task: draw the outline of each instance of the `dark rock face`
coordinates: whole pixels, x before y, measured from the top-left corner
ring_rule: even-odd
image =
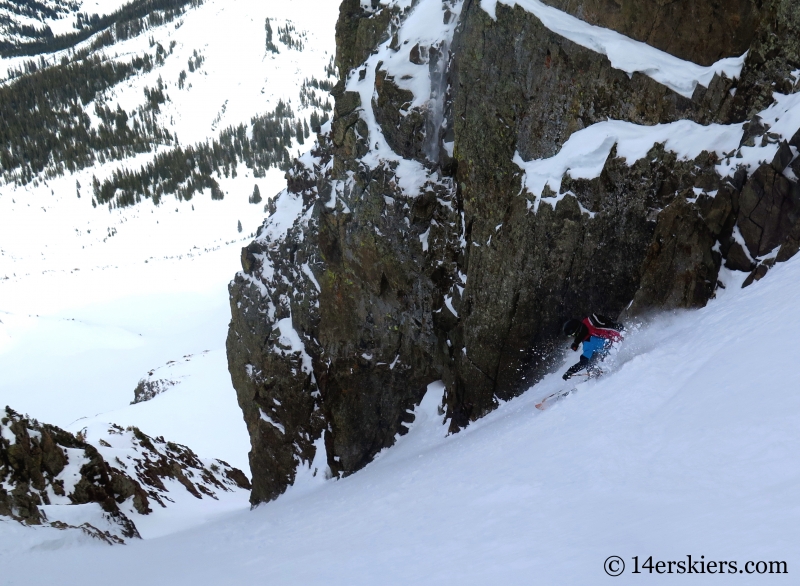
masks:
[[[496,22],[475,3],[468,6],[462,16],[463,28],[454,47],[458,86],[461,90],[455,96],[456,132],[462,149],[476,148],[470,143],[477,137],[482,144],[486,135],[494,137],[490,144],[495,152],[486,153],[507,168],[516,147],[524,160],[554,156],[573,132],[609,118],[644,124],[666,123],[684,118],[704,123],[712,121],[729,106],[731,81],[719,79],[707,92],[709,100],[692,101],[677,94],[646,76],[637,73],[631,78],[624,72],[613,69],[605,56],[584,48],[550,31],[534,16],[518,6],[512,9],[500,3],[496,7]],[[707,101],[721,102],[710,109]],[[718,94],[723,97],[711,101]]]
[[[741,193],[739,200],[739,208],[738,225],[751,256],[756,257],[765,255],[784,242],[797,220],[800,209],[800,186],[796,183],[792,184],[789,180],[771,165],[762,165],[750,178]]]
[[[358,110],[361,106],[361,100],[359,94],[352,92],[344,92],[337,86],[332,92],[336,100],[334,111],[334,119],[332,125],[332,150],[336,153],[337,157],[335,164],[345,160],[363,156],[369,151],[366,144],[357,137],[365,137],[369,134],[366,125],[360,116]]]
[[[278,497],[304,466],[317,473],[347,475],[360,469],[404,431],[428,384],[441,378],[446,388],[443,404],[453,433],[524,390],[555,363],[563,344],[559,332],[564,318],[594,312],[629,316],[657,309],[702,307],[715,293],[720,267],[751,272],[751,283],[765,276],[774,262],[789,258],[800,249],[796,182],[785,168],[799,166],[790,147],[755,115],[773,100],[771,91],[795,91],[789,72],[797,68],[800,20],[788,0],[700,4],[650,1],[547,0],[551,4],[592,23],[614,29],[702,65],[751,49],[739,81],[718,77],[687,100],[644,75],[614,71],[608,59],[550,32],[530,12],[497,4],[495,21],[474,1],[445,1],[444,24],[458,18],[455,36],[431,47],[402,45],[398,33],[409,11],[345,0],[337,27],[337,62],[344,77],[370,80],[365,62],[382,42],[408,62],[444,72],[445,99],[431,84],[431,99],[421,108],[383,61],[371,60],[376,82],[369,93],[346,92],[344,78],[332,92],[337,102],[331,128],[313,154],[298,161],[287,175],[288,188],[271,203],[272,216],[242,255],[243,270],[230,286],[232,318],[228,339],[229,368],[250,434],[253,504]],[[515,154],[527,161],[554,156],[575,132],[608,118],[646,125],[688,120],[701,124],[745,124],[740,148],[728,153],[705,153],[685,161],[658,143],[639,161],[625,161],[612,150],[599,177],[587,181],[564,175],[558,194],[547,188],[539,199],[524,190]],[[731,177],[721,177],[719,167],[742,156],[741,148],[778,144],[776,157],[751,174],[743,166]],[[369,109],[393,155],[375,163],[375,143],[364,110]],[[421,178],[413,195],[401,187],[411,169]]]
[[[641,304],[663,308],[688,308],[704,306],[715,290],[721,256],[711,250],[716,240],[714,235],[700,216],[696,207],[688,203],[685,198],[679,196],[659,214],[653,241],[647,252],[642,268],[643,277],[633,303],[632,312],[639,310]]]
[[[643,75],[628,76],[611,68],[606,58],[553,34],[525,10],[498,5],[496,22],[476,5],[470,5],[462,16],[463,31],[454,45],[457,94],[454,99],[457,175],[468,231],[474,243],[486,242],[500,223],[503,227],[488,246],[470,246],[467,264],[466,311],[459,325],[468,349],[467,358],[457,360],[448,406],[454,425],[462,426],[493,408],[496,398],[508,399],[528,386],[530,378],[549,366],[550,352],[565,316],[597,311],[616,316],[630,302],[640,281],[642,264],[655,227],[647,215],[664,207],[680,191],[709,181],[694,171],[694,165],[678,165],[673,155],[654,155],[655,164],[638,163],[631,168],[612,157],[599,180],[588,182],[565,180],[561,192],[572,192],[593,217],[576,212],[565,218],[542,204],[537,215],[525,213],[519,206],[519,170],[512,161],[516,150],[525,160],[553,156],[575,130],[611,118],[649,125],[686,118],[701,122],[721,116],[726,107],[710,110],[702,99],[696,103],[677,95]],[[558,204],[567,206],[568,196]]]
[[[736,241],[732,241],[728,250],[725,262],[726,267],[733,270],[747,272],[751,271],[755,266],[755,264],[746,252],[744,248]]]
[[[312,462],[316,452],[313,442],[325,431],[325,420],[320,408],[319,391],[314,373],[308,363],[308,351],[313,352],[319,341],[304,332],[314,332],[319,321],[318,290],[309,275],[321,275],[320,242],[317,233],[318,217],[312,217],[307,223],[291,227],[284,241],[273,241],[269,234],[264,234],[264,240],[254,242],[242,251],[243,273],[238,274],[230,287],[232,317],[227,344],[230,373],[251,439],[250,465],[253,476],[252,502],[256,503],[276,497],[294,480],[298,461]],[[292,197],[287,196],[288,203],[299,205],[303,215],[317,212],[316,203],[330,199],[331,187],[324,179],[323,167],[332,161],[329,154],[319,165],[310,169],[298,164],[287,175]],[[283,332],[298,331],[299,349]],[[273,272],[267,289],[262,283],[266,266]],[[273,216],[283,212],[273,199],[270,203]]]
[[[759,8],[761,26],[755,27],[755,32],[731,109],[731,119],[738,121],[749,119],[772,103],[774,91],[787,94],[797,91],[797,83],[790,73],[795,70],[800,62],[800,45],[797,41],[800,36],[800,13],[795,2],[791,0],[774,0],[770,2],[763,2]]]
[[[340,16],[336,25],[336,41],[337,47],[336,64],[340,72],[344,75],[352,69],[361,64],[378,44],[389,38],[389,26],[392,15],[390,10],[382,7],[378,2],[372,2],[371,9],[367,10],[362,5],[361,0],[343,0],[340,6]]]
[[[280,196],[279,203],[297,201],[308,223],[291,227],[285,239],[273,240],[266,234],[243,251],[244,273],[237,276],[230,289],[233,318],[228,339],[229,366],[251,437],[250,463],[254,472],[252,502],[274,499],[293,481],[299,461],[311,464],[316,454],[315,440],[324,433],[328,473],[348,474],[364,466],[380,451],[406,432],[411,410],[421,399],[428,384],[440,378],[432,364],[441,341],[436,334],[436,322],[451,318],[442,315],[443,292],[451,287],[456,264],[459,220],[450,182],[428,183],[426,194],[410,202],[397,186],[390,166],[367,172],[343,156],[335,162],[321,150],[311,167],[299,162],[289,174],[290,190]],[[288,328],[304,343],[298,351],[282,342]],[[322,136],[323,148],[337,150],[335,121],[332,142]],[[432,262],[432,251],[446,252],[445,258]],[[345,185],[331,189],[336,176]],[[258,285],[266,279],[265,297]],[[267,280],[263,266],[269,266],[271,277]],[[354,142],[354,152],[365,146]]]
[[[351,214],[322,214],[320,218],[320,241],[326,269],[321,283],[319,339],[329,363],[318,379],[331,432],[331,448],[339,459],[331,467],[332,471],[348,473],[363,467],[382,449],[392,444],[395,436],[406,432],[401,423],[409,421],[407,411],[421,400],[427,385],[438,378],[431,364],[437,341],[433,311],[442,307],[441,281],[444,270],[430,261],[430,251],[438,242],[444,247],[456,240],[455,231],[449,227],[456,223],[451,189],[446,185],[430,185],[430,190],[411,205],[403,203],[404,197],[389,183],[392,175],[379,171],[358,178],[342,198]],[[427,231],[429,244],[427,254],[419,237]]]

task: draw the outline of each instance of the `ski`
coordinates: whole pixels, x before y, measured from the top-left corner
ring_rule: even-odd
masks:
[[[565,393],[569,392],[573,389],[562,389],[543,398],[540,402],[535,405],[537,408],[542,409],[544,404],[548,401],[564,395]]]
[[[546,397],[539,403],[535,405],[536,408],[543,411],[545,409],[546,405],[551,404],[561,399],[578,390],[577,387],[574,387],[570,389],[564,389],[550,395]]]
[[[536,404],[535,405],[536,408],[543,411],[547,405],[552,404],[578,390],[577,386],[567,389],[563,389],[549,395]],[[592,374],[586,373],[578,373],[572,376],[575,377],[585,377],[585,379],[576,384],[580,385],[592,379],[597,378],[603,374],[603,372],[599,370]]]

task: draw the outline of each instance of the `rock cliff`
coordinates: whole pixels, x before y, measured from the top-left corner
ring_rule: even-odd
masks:
[[[800,247],[797,122],[790,116],[798,80],[800,18],[794,2],[738,0],[727,4],[637,0],[417,0],[343,0],[336,30],[339,83],[334,89],[335,113],[313,152],[296,161],[255,240],[242,251],[242,269],[230,286],[232,317],[227,344],[230,371],[251,437],[252,503],[274,499],[292,483],[300,466],[316,474],[346,475],[359,470],[406,431],[411,411],[434,380],[445,381],[444,408],[453,433],[526,389],[563,355],[559,330],[564,318],[593,311],[632,316],[648,310],[701,307],[715,294],[721,268],[750,272],[749,283],[762,278],[774,263],[791,257]],[[652,47],[652,63],[630,65],[633,54],[646,61]]]

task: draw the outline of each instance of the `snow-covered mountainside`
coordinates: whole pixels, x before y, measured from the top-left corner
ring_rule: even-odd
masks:
[[[21,51],[36,52],[33,46],[53,41],[56,36],[74,34],[82,28],[85,16],[97,19],[119,7],[123,2],[116,0],[101,2],[94,1],[62,0],[23,1],[17,0],[4,0],[0,5],[0,33],[2,37],[0,44],[1,49],[5,54]],[[87,14],[91,11],[91,17]],[[97,15],[98,10],[102,13]]]
[[[726,3],[573,0],[298,0],[255,5],[244,0],[101,0],[95,3],[0,3],[7,39],[0,52],[0,400],[9,405],[0,425],[0,582],[79,584],[271,583],[282,584],[594,584],[626,563],[623,583],[649,577],[684,582],[684,571],[735,574],[739,584],[789,577],[797,563],[799,469],[795,461],[800,401],[791,386],[792,334],[800,324],[793,292],[800,283],[800,17],[795,0],[738,0]],[[576,357],[565,349],[562,322],[594,311],[626,322],[624,344],[604,362],[602,378],[579,383],[560,378]],[[535,407],[544,397],[576,389],[541,412]]]
[[[9,32],[2,41],[17,43],[17,48],[4,47],[0,61],[2,123],[0,127],[0,359],[0,402],[74,434],[115,424],[190,447],[200,457],[218,457],[247,472],[249,440],[228,374],[223,341],[230,315],[227,286],[244,244],[264,220],[266,203],[283,187],[285,162],[312,146],[313,130],[328,117],[332,103],[327,92],[336,76],[332,64],[336,6],[326,1],[311,3],[294,0],[270,5],[218,0],[170,2],[7,3],[3,8],[50,27],[54,35],[16,40]],[[247,506],[247,494],[242,491],[204,506],[179,497],[166,515],[133,520],[144,537],[193,525],[221,511]],[[137,387],[152,372],[170,372],[170,388],[148,401],[133,404]],[[149,169],[161,175],[142,192],[126,178]],[[80,525],[77,513],[69,524]]]
[[[248,235],[260,223],[259,210],[280,185],[282,173],[278,167],[309,146],[311,124],[326,117],[330,106],[325,89],[331,85],[332,34],[321,24],[334,12],[328,8],[309,15],[289,2],[273,7],[253,7],[245,2],[188,2],[167,17],[159,11],[96,35],[69,49],[41,56],[49,67],[42,68],[27,57],[3,58],[0,67],[11,80],[0,91],[5,109],[1,149],[5,184],[0,192],[0,231],[7,236],[0,245],[0,276],[8,279],[37,272],[116,265],[119,258],[129,254],[142,261],[213,249],[238,237],[238,223]],[[14,77],[27,68],[38,69],[14,82]],[[143,200],[165,205],[136,205]],[[271,34],[273,50],[265,47]],[[145,240],[136,229],[149,233]]]

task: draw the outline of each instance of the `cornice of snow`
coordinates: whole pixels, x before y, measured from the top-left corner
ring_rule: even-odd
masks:
[[[723,161],[716,167],[721,176],[730,177],[740,168],[746,168],[750,174],[760,165],[773,159],[779,147],[779,140],[790,140],[800,128],[800,94],[786,95],[775,93],[773,104],[757,115],[766,124],[773,139],[752,147],[740,145],[744,131],[743,124],[722,125],[716,124],[705,126],[686,120],[651,126],[646,126],[618,120],[599,122],[572,134],[557,154],[549,158],[524,161],[518,151],[512,160],[524,172],[523,187],[536,197],[532,208],[537,211],[545,185],[558,194],[564,174],[568,173],[573,179],[592,179],[599,176],[612,149],[616,144],[616,154],[630,165],[643,158],[655,144],[663,144],[665,149],[674,153],[682,160],[695,159],[702,151],[715,152]]]
[[[737,57],[723,59],[709,66],[702,66],[676,57],[649,45],[608,29],[592,25],[537,0],[480,0],[481,8],[496,20],[496,7],[498,3],[511,7],[518,6],[536,16],[547,29],[581,46],[606,56],[614,68],[625,72],[630,76],[636,72],[642,73],[687,98],[691,98],[697,85],[708,86],[715,75],[725,75],[730,79],[739,78],[747,53]]]
[[[525,161],[516,151],[513,162],[524,171],[523,186],[537,198],[533,208],[537,211],[543,188],[547,186],[558,194],[562,178],[567,171],[573,179],[591,179],[599,176],[613,147],[617,147],[617,156],[632,164],[646,156],[649,150],[657,143],[663,143],[666,149],[675,153],[680,159],[687,160],[695,158],[703,151],[716,152],[720,154],[737,150],[743,133],[743,124],[704,126],[691,121],[683,120],[668,124],[645,126],[618,120],[610,120],[597,123],[572,134],[557,154],[550,158]]]

